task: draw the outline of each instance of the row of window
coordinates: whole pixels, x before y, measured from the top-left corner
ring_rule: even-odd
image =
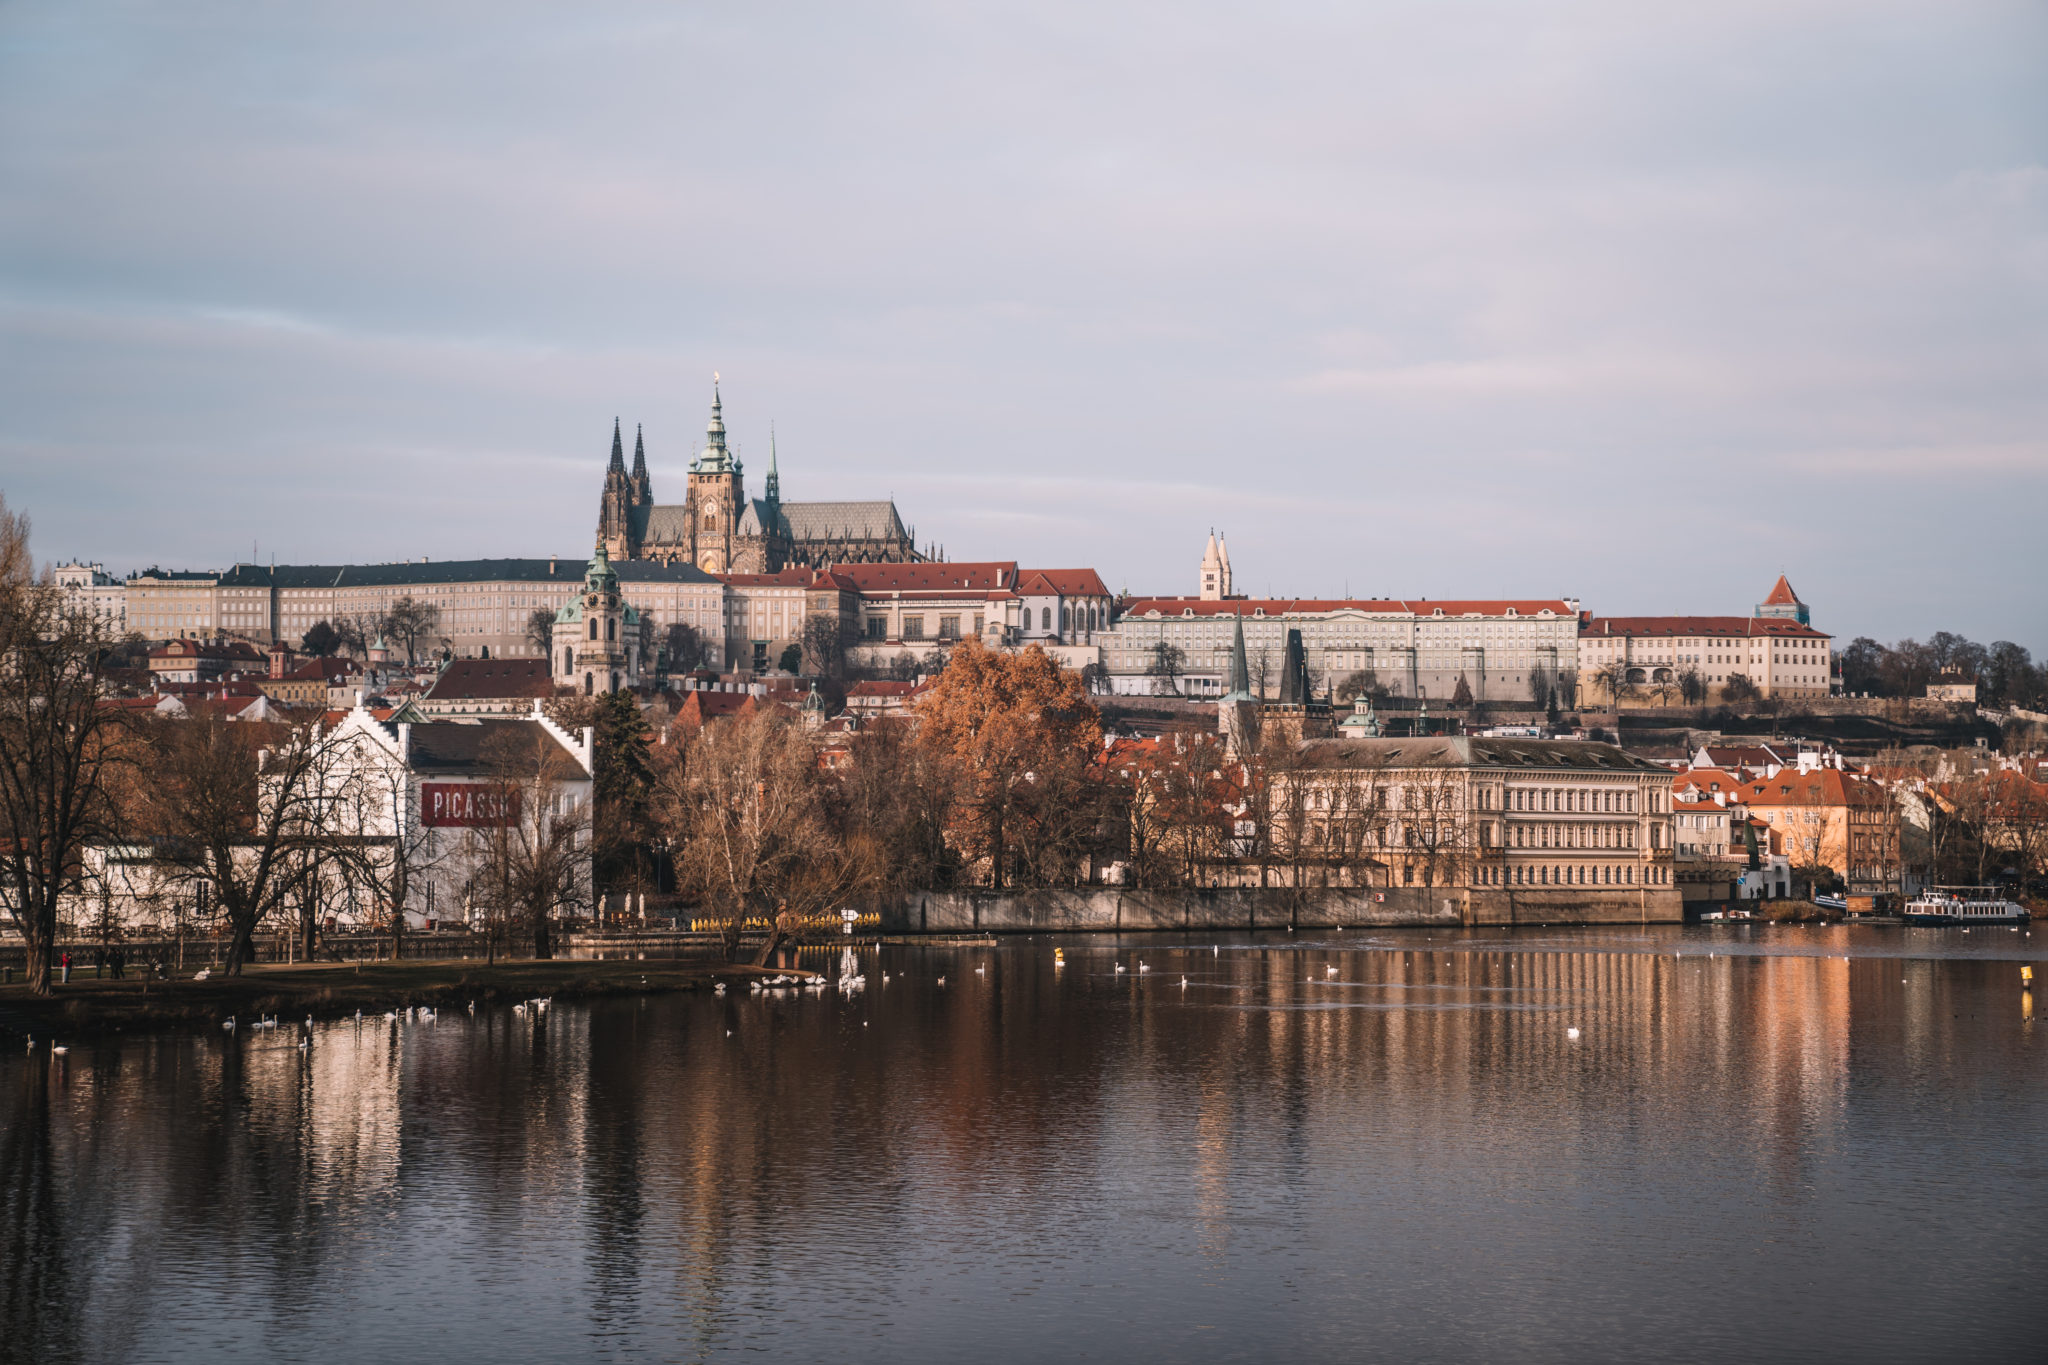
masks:
[[[1627,886],[1637,884],[1637,870],[1634,864],[1617,865],[1581,865],[1489,866],[1478,869],[1478,882],[1483,885],[1504,886]],[[1643,868],[1643,885],[1669,885],[1670,869],[1661,867]],[[1413,881],[1411,867],[1407,880]]]

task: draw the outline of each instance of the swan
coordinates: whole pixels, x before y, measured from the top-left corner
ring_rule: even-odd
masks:
[[[383,1018],[388,1022],[395,1022],[399,1017],[396,1011],[387,1011]]]
[[[942,975],[937,978],[937,984],[943,987],[946,983],[946,977]]]
[[[985,966],[978,966],[975,968],[976,974],[985,974]]]
[[[1334,965],[1330,965],[1326,967],[1326,975],[1334,977],[1338,973],[1338,968]]]
[[[62,1056],[68,1054],[68,1047],[64,1045],[54,1045],[52,1048],[53,1055]]]
[[[1186,989],[1189,983],[1188,979],[1184,974],[1179,982],[1182,989]]]
[[[1567,1034],[1568,1039],[1576,1039],[1580,1037],[1580,1030],[1576,1027],[1568,1027]]]
[[[237,1021],[233,1016],[222,1024],[224,1031],[233,1032],[236,1028]]]
[[[1141,960],[1138,965],[1138,969],[1141,973],[1149,972],[1149,966]]]
[[[1114,971],[1118,974],[1122,974],[1126,972],[1127,968],[1121,963],[1115,965]]]

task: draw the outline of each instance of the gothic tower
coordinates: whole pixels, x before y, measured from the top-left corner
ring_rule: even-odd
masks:
[[[636,423],[636,448],[631,479],[633,504],[636,509],[652,505],[653,498],[644,447],[644,432]]]
[[[602,496],[597,540],[610,557],[625,560],[633,558],[637,548],[634,544],[634,526],[635,488],[625,469],[619,421],[615,418],[614,438]],[[644,463],[640,472],[644,475]]]
[[[737,549],[735,540],[744,502],[743,469],[727,448],[721,397],[714,381],[714,401],[706,432],[706,446],[691,464],[687,498],[694,545],[694,557],[698,567],[709,573],[729,572]]]

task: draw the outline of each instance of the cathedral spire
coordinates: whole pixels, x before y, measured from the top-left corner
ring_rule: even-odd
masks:
[[[644,430],[636,423],[636,447],[631,478],[636,502],[644,503],[652,501],[651,482],[647,466],[644,445]]]
[[[710,418],[706,430],[706,445],[699,458],[698,467],[707,472],[726,472],[732,469],[732,462],[726,441],[726,431],[722,416],[722,401],[719,391],[717,376],[714,374],[714,398]]]
[[[767,502],[771,504],[779,504],[779,475],[774,427],[771,422],[771,451],[770,466],[765,482],[764,495]]]
[[[619,418],[615,417],[614,435],[610,459],[609,469],[624,473],[624,467],[621,430]]]

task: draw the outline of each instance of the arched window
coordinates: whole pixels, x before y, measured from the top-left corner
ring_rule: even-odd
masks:
[[[610,686],[608,690],[615,693],[619,687],[619,676],[616,670],[610,673]]]
[[[617,641],[617,623],[616,618],[607,617],[605,625],[607,642]]]
[[[585,695],[591,695],[594,691],[594,674],[586,673],[584,681]]]
[[[588,639],[595,641],[598,637],[598,623],[594,617],[588,623]]]
[[[1046,607],[1041,609],[1041,629],[1050,630],[1052,622],[1051,615],[1051,607]]]
[[[562,671],[569,674],[573,669],[573,650],[565,647],[562,663]]]

